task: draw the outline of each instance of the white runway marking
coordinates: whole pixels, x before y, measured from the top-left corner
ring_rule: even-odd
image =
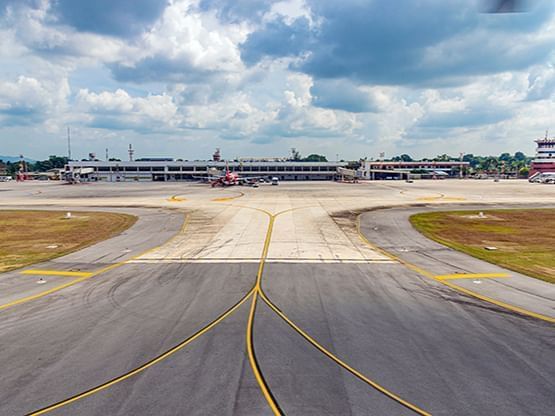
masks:
[[[385,259],[337,259],[329,258],[325,259],[315,258],[269,258],[265,261],[268,263],[314,263],[337,264],[354,264],[358,263],[363,264],[397,264],[395,260]],[[261,260],[253,258],[197,258],[185,259],[181,258],[169,259],[151,259],[145,258],[143,259],[137,259],[128,261],[127,263],[134,264],[161,264],[184,263],[257,263]]]

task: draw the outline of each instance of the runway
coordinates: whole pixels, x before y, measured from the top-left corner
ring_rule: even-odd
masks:
[[[405,415],[416,414],[451,415],[546,415],[555,407],[555,338],[550,316],[555,317],[555,296],[548,286],[435,245],[413,231],[405,220],[411,211],[434,209],[427,206],[370,211],[358,217],[359,213],[385,205],[423,204],[421,198],[438,196],[438,201],[427,201],[428,206],[463,198],[469,203],[503,203],[515,190],[514,185],[487,190],[485,186],[431,184],[423,182],[408,190],[398,184],[362,184],[352,187],[335,184],[284,185],[241,190],[213,190],[190,185],[165,184],[158,188],[143,184],[102,184],[73,188],[9,188],[0,206],[78,207],[88,195],[88,208],[119,209],[139,216],[139,222],[125,234],[71,255],[28,269],[90,272],[95,275],[55,292],[12,305],[18,299],[42,294],[28,279],[37,277],[16,272],[0,275],[0,304],[11,305],[0,310],[0,414],[137,415]],[[440,280],[432,277],[456,274],[509,274],[510,283],[491,283],[486,276],[478,289],[502,305],[481,300],[445,284],[449,282],[474,291],[471,279]],[[555,203],[555,193],[540,195],[535,187],[525,202]],[[529,316],[503,307],[503,302],[531,312]],[[52,276],[54,288],[72,276]]]

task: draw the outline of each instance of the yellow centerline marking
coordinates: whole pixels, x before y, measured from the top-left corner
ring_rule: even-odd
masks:
[[[555,323],[555,318],[534,312],[485,296],[475,292],[452,283],[447,279],[442,279],[431,273],[382,249],[371,243],[369,241],[362,233],[360,227],[360,216],[363,214],[359,214],[357,218],[357,231],[361,240],[374,249],[388,257],[399,262],[408,268],[423,276],[430,278],[455,290],[470,296],[522,315],[528,316],[548,322]]]
[[[250,365],[258,384],[264,396],[274,415],[281,415],[283,414],[271,392],[262,374],[257,361],[254,348],[254,323],[257,301],[258,296],[261,292],[260,286],[265,263],[270,244],[275,219],[275,215],[260,209],[256,210],[263,212],[269,216],[269,221],[263,248],[260,260],[253,297],[251,302],[251,306],[247,323],[246,338],[247,351]]]
[[[57,276],[62,276],[83,277],[90,277],[94,274],[91,272],[83,272],[69,271],[49,270],[33,269],[29,269],[21,272],[20,274],[27,275],[34,275]]]
[[[88,279],[90,277],[82,277],[63,284],[42,292],[12,301],[2,305],[0,305],[0,310],[6,309],[13,306],[31,301],[36,299],[41,298],[50,294],[61,290]]]
[[[44,414],[101,391],[127,379],[141,372],[167,358],[181,349],[216,326],[233,313],[252,296],[252,300],[247,324],[246,337],[247,351],[250,364],[258,384],[274,415],[283,415],[264,378],[257,362],[254,347],[254,321],[256,312],[257,300],[259,295],[268,306],[291,326],[298,333],[310,343],[329,358],[354,375],[382,393],[406,407],[421,415],[430,416],[430,414],[406,401],[368,378],[338,358],[322,346],[285,316],[267,297],[263,291],[261,285],[264,268],[268,253],[275,220],[277,216],[296,209],[296,207],[273,214],[263,209],[243,206],[263,213],[269,217],[269,221],[255,284],[253,288],[238,302],[213,321],[180,343],[160,355],[140,366],[122,375],[69,398],[43,408],[29,414],[33,416]],[[82,277],[66,284],[29,298],[40,297],[76,283],[124,264],[129,260],[113,264],[97,271],[86,277]],[[188,216],[183,225],[181,232],[185,231],[189,218]],[[131,259],[136,258],[159,247],[155,247]],[[20,300],[15,302],[20,303],[25,300]],[[178,233],[170,241],[177,237]]]
[[[510,277],[510,275],[506,273],[472,273],[464,274],[456,274],[438,275],[434,276],[435,279],[440,280],[445,280],[466,279],[480,279],[499,278],[503,278]]]
[[[431,414],[408,402],[390,391],[377,383],[371,380],[355,369],[337,357],[311,337],[287,317],[278,307],[273,304],[261,289],[260,294],[265,303],[300,335],[317,349],[333,361],[373,388],[402,405],[420,415],[427,416],[431,416]]]
[[[136,368],[118,377],[112,379],[88,390],[61,401],[28,414],[28,416],[38,416],[67,405],[76,401],[92,395],[108,388],[140,373],[153,366],[163,360],[174,354],[216,326],[233,313],[254,293],[255,289],[253,288],[240,300],[233,306],[226,311],[213,321],[208,324],[180,343],[151,360]]]
[[[258,296],[276,313],[283,319],[298,333],[321,352],[333,361],[375,389],[418,414],[424,416],[431,416],[431,414],[408,402],[398,396],[367,377],[338,358],[321,345],[296,325],[271,302],[265,294],[261,286],[263,273],[271,240],[275,220],[278,216],[292,211],[296,209],[311,208],[307,207],[292,208],[273,214],[265,210],[258,208],[244,206],[243,208],[248,208],[260,211],[269,216],[269,222],[263,249],[261,257],[248,320],[246,333],[247,349],[250,364],[260,388],[274,415],[283,415],[283,413],[271,392],[261,373],[255,354],[253,340],[254,321]]]
[[[190,216],[186,215],[182,226],[179,232],[174,235],[174,236],[164,243],[144,251],[137,255],[130,258],[130,259],[115,263],[92,272],[69,272],[49,270],[40,270],[41,274],[60,276],[82,276],[71,281],[44,291],[36,294],[25,297],[0,305],[0,311],[17,305],[41,298],[69,287],[98,275],[119,267],[146,254],[147,254],[172,241],[186,231],[189,221]],[[35,272],[38,270],[28,270],[20,272],[23,274],[37,274],[29,272]],[[67,274],[68,273],[80,273],[79,275]]]
[[[174,195],[167,199],[167,201],[172,202],[181,202],[186,201],[186,198],[180,197],[178,195]]]
[[[239,191],[238,194],[240,195],[237,195],[229,197],[224,197],[212,199],[212,202],[224,202],[240,198],[244,196],[244,193]]]

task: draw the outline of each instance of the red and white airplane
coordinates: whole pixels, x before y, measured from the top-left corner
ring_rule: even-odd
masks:
[[[255,177],[241,177],[236,173],[230,171],[227,162],[226,164],[226,168],[222,175],[217,176],[211,175],[200,177],[196,177],[202,179],[209,181],[212,187],[221,186],[225,187],[227,186],[242,185],[246,183],[253,182],[262,178],[261,176]]]

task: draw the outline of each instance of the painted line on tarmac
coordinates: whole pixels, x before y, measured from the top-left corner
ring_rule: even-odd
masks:
[[[266,295],[262,289],[260,295],[264,302],[281,318],[292,328],[307,341],[318,350],[334,362],[352,374],[356,377],[384,395],[416,413],[423,416],[431,416],[431,414],[411,403],[403,399],[394,393],[374,381],[373,381],[337,357],[311,337],[287,317]]]
[[[254,324],[258,295],[276,313],[283,319],[302,336],[315,347],[333,361],[375,389],[409,409],[420,415],[427,416],[431,414],[406,401],[365,376],[335,356],[307,334],[286,317],[267,297],[262,288],[262,280],[264,268],[271,241],[271,237],[275,221],[278,216],[296,209],[301,209],[305,207],[289,209],[273,214],[267,211],[258,208],[244,207],[257,210],[265,213],[269,218],[269,222],[257,276],[247,327],[247,350],[252,369],[256,379],[274,415],[284,415],[261,372],[255,353],[254,346]]]
[[[34,275],[57,276],[61,276],[82,277],[90,277],[95,273],[89,272],[66,271],[54,270],[29,269],[21,272],[20,274],[27,275]]]
[[[452,283],[447,279],[439,279],[433,274],[411,263],[384,250],[369,242],[369,241],[362,233],[360,227],[360,217],[362,214],[357,215],[357,231],[361,239],[372,248],[392,259],[397,261],[406,267],[425,277],[427,277],[433,280],[449,287],[455,290],[470,296],[516,313],[534,318],[551,323],[555,323],[555,318],[541,314],[491,298]]]
[[[187,200],[186,198],[180,197],[178,195],[174,195],[167,199],[168,202],[183,202]]]
[[[396,264],[399,262],[388,259],[348,259],[326,258],[268,258],[264,261],[267,263],[288,263],[333,264]],[[261,260],[254,258],[208,258],[179,258],[171,259],[173,258],[150,259],[146,258],[127,261],[130,264],[161,264],[184,263],[205,263],[214,264],[237,263],[257,263]]]
[[[229,197],[225,197],[212,199],[212,202],[224,202],[229,201],[240,198],[244,196],[244,193],[242,192],[238,192],[239,195]]]
[[[247,352],[250,365],[256,380],[268,404],[274,415],[282,415],[284,414],[269,387],[264,377],[257,359],[254,346],[254,325],[256,310],[258,296],[260,292],[260,287],[266,259],[271,241],[271,237],[275,220],[275,216],[267,211],[259,209],[256,209],[264,213],[269,216],[269,221],[256,279],[256,282],[247,324],[246,335]]]
[[[434,276],[435,279],[440,280],[446,280],[467,279],[479,279],[502,278],[506,278],[511,276],[506,273],[462,273],[460,274],[456,274],[438,275]]]
[[[122,266],[139,257],[149,253],[172,241],[186,231],[189,221],[190,216],[186,215],[182,226],[179,232],[174,235],[174,236],[164,243],[149,249],[135,256],[131,257],[131,259],[112,264],[92,272],[78,272],[84,275],[71,281],[36,294],[25,297],[0,305],[0,311],[8,308],[44,297],[79,283],[83,281],[111,270]],[[71,273],[69,272],[48,270],[49,275],[64,276],[64,273]],[[23,270],[20,274],[30,274]]]
[[[214,320],[184,340],[158,356],[120,376],[114,378],[108,381],[83,392],[75,395],[63,400],[30,413],[26,416],[38,416],[52,411],[99,392],[138,374],[171,356],[216,326],[232,314],[246,301],[255,293],[254,287],[237,302]]]

